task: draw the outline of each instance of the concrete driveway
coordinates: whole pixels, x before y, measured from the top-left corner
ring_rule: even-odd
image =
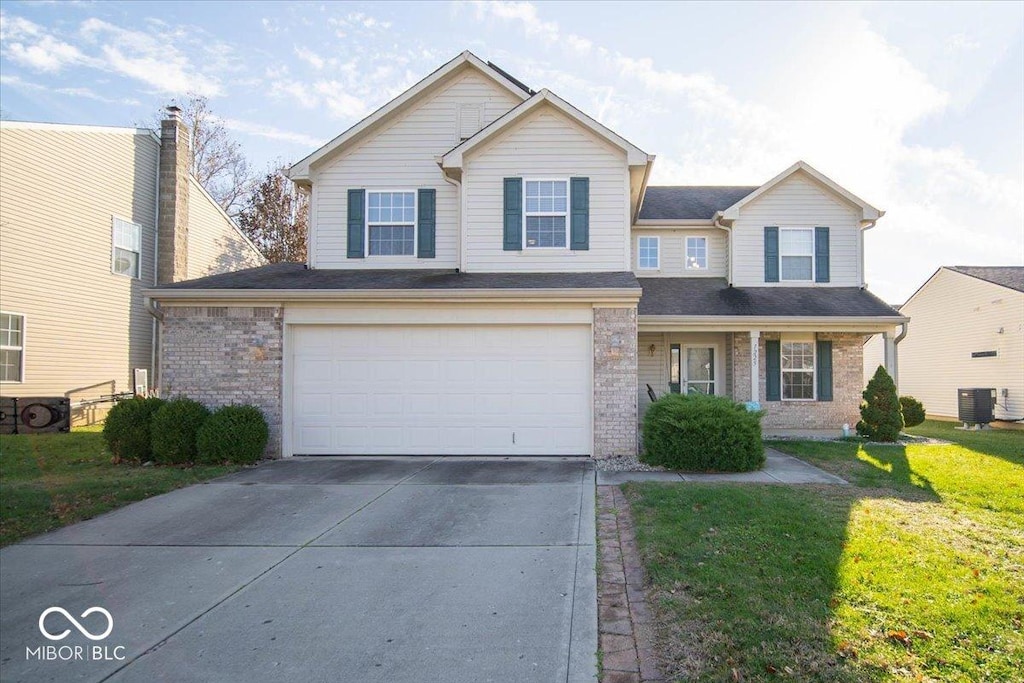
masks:
[[[370,682],[595,681],[597,638],[593,466],[585,459],[298,458],[273,463],[154,498],[0,551],[0,677],[5,681],[343,681]],[[109,635],[99,640],[108,623],[101,611],[80,616],[94,605],[109,611],[114,625]],[[51,611],[42,624],[54,641],[40,631],[40,614],[56,606],[71,616]]]

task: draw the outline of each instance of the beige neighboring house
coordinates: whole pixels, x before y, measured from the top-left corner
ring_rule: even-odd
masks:
[[[929,417],[958,419],[958,388],[992,388],[997,390],[996,419],[1024,419],[1024,266],[983,267],[947,266],[938,269],[900,308],[900,312],[911,320],[906,336],[899,344],[897,380],[900,394],[913,396],[923,403]],[[874,373],[883,355],[883,341],[880,334],[865,344],[864,380]]]
[[[70,397],[75,424],[89,423],[104,414],[110,404],[97,398],[135,390],[137,378],[148,392],[160,386],[155,373],[156,327],[141,295],[145,287],[262,265],[265,259],[188,171],[188,131],[173,109],[160,130],[0,121],[0,395],[7,397]]]
[[[466,51],[289,169],[292,180],[311,196],[307,263],[274,265],[151,288],[165,338],[161,363],[165,390],[192,396],[211,406],[240,401],[259,405],[271,425],[271,454],[589,455],[600,458],[637,453],[639,422],[651,393],[706,392],[762,405],[766,429],[819,429],[835,434],[858,418],[864,338],[904,322],[901,315],[864,289],[863,236],[884,213],[801,161],[759,186],[648,186],[654,157],[548,90],[534,90]]]

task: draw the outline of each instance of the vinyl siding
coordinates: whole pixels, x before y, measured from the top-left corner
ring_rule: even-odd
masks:
[[[439,86],[386,127],[337,157],[327,160],[313,171],[314,192],[312,209],[316,236],[311,245],[311,265],[316,268],[454,268],[458,266],[457,239],[458,197],[456,188],[444,180],[435,158],[445,153],[458,143],[459,104],[481,104],[481,123],[486,126],[519,102],[514,96],[474,70],[464,70],[455,75],[444,85]],[[347,192],[349,188],[382,189],[436,188],[436,258],[392,257],[347,258]]]
[[[265,262],[261,255],[245,240],[236,228],[194,178],[190,178],[188,214],[189,229],[188,252],[188,278],[191,279],[258,266]]]
[[[798,172],[742,208],[732,230],[734,266],[733,277],[735,286],[764,286],[764,226],[800,228],[812,228],[827,225],[830,229],[830,283],[817,283],[817,286],[862,286],[859,243],[862,238],[858,211],[803,172]],[[783,283],[768,286],[807,286],[808,283]]]
[[[464,188],[466,199],[466,270],[475,272],[616,271],[628,269],[629,237],[629,178],[625,152],[612,147],[550,107],[543,106],[527,115],[526,119],[498,136],[496,140],[470,153],[465,161]],[[580,176],[590,178],[589,251],[572,251],[565,249],[525,249],[521,251],[503,251],[503,178],[517,176],[528,178],[560,179]]]
[[[709,277],[724,278],[728,277],[727,269],[728,255],[728,235],[724,230],[711,228],[705,229],[640,229],[634,228],[632,232],[632,268],[638,277]],[[708,268],[701,270],[685,269],[685,245],[687,237],[706,237],[708,248]],[[653,236],[660,237],[660,268],[656,270],[640,269],[638,265],[638,238],[642,236]]]
[[[996,408],[996,417],[1024,417],[1024,294],[962,274],[943,269],[900,311],[911,318],[907,337],[898,346],[900,393],[912,395],[922,401],[929,415],[957,418],[957,388],[997,388],[997,402],[1004,404],[1002,390],[1007,389],[1006,411]],[[971,352],[995,350],[999,355],[993,358],[971,358]]]
[[[885,357],[884,342],[882,334],[875,334],[868,339],[863,348],[863,382],[865,386],[874,375],[880,365],[884,367],[885,361]],[[900,347],[902,354],[902,343]]]
[[[132,388],[132,368],[150,368],[153,320],[144,307],[140,291],[153,284],[158,142],[148,134],[97,130],[93,132],[0,126],[0,309],[27,316],[24,383],[0,385],[0,394],[11,396],[71,396],[72,401]],[[112,215],[141,225],[141,279],[135,279],[111,273]]]

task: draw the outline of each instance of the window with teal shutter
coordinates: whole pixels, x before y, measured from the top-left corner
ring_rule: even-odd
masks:
[[[781,344],[779,340],[766,340],[765,344],[766,358],[765,368],[766,378],[766,401],[781,401]]]
[[[347,258],[361,258],[365,257],[364,243],[365,221],[365,189],[349,189],[347,195]]]
[[[570,178],[571,224],[571,230],[570,249],[575,250],[589,250],[589,178],[583,177]]]
[[[779,282],[779,228],[775,226],[764,227],[764,276],[765,282]]]
[[[521,251],[523,247],[522,240],[522,213],[523,209],[522,188],[522,178],[504,178],[503,242],[503,251]]]
[[[819,340],[816,342],[817,350],[817,400],[822,401],[833,401],[833,386],[832,341]]]
[[[828,227],[815,227],[815,281],[821,283],[830,283],[830,231]]]
[[[436,226],[436,190],[432,188],[418,189],[417,210],[418,214],[417,235],[417,258],[435,258]]]

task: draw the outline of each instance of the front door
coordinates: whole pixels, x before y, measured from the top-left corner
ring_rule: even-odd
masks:
[[[683,346],[673,343],[670,347],[670,392],[677,393],[683,392],[691,393],[715,394],[715,349],[711,346]]]

